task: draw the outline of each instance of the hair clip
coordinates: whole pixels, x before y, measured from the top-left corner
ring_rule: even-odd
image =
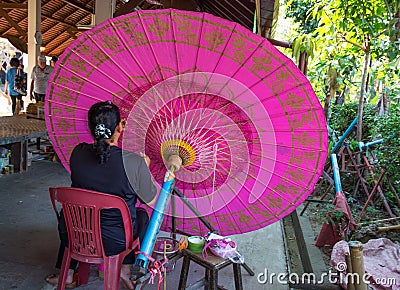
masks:
[[[95,137],[98,138],[102,138],[107,139],[111,138],[112,134],[111,130],[104,125],[106,124],[97,124],[95,128]]]

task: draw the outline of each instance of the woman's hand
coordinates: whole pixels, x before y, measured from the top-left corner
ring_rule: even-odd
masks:
[[[149,167],[150,162],[150,158],[145,154],[141,152],[140,151],[140,156],[144,158],[147,165]]]
[[[11,98],[8,94],[8,92],[6,88],[4,92],[4,93],[1,91],[0,91],[3,96],[7,99],[8,103],[8,105],[11,105],[12,103]]]

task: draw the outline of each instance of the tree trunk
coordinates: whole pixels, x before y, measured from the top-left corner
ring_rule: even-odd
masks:
[[[337,72],[335,68],[334,67],[330,67],[328,71],[328,78],[325,82],[327,83],[327,88],[329,91],[325,99],[324,110],[325,115],[327,120],[329,119],[330,111],[331,104],[334,97],[335,98],[336,97],[337,85]]]
[[[363,114],[364,102],[366,87],[366,82],[368,73],[368,69],[370,60],[370,46],[369,39],[367,36],[366,40],[364,62],[364,64],[362,76],[362,80],[360,88],[360,95],[358,109],[357,133],[357,140],[358,142],[362,141],[362,128],[363,120],[362,118]]]

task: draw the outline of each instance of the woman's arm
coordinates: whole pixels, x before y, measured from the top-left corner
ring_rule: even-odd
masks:
[[[34,81],[32,78],[30,88],[30,100],[32,101],[34,98],[33,94],[34,86]]]
[[[11,98],[8,93],[9,81],[7,80],[7,76],[6,74],[5,87],[4,95],[8,100],[8,105],[11,105],[12,101],[11,102]]]
[[[143,155],[129,152],[123,150],[123,163],[126,175],[132,188],[136,195],[142,203],[147,203],[151,202],[154,198],[156,194],[156,187],[154,186],[151,174],[147,164],[150,160]]]
[[[139,188],[137,193],[138,197],[142,203],[149,203],[153,200],[156,195],[156,188],[154,185],[150,171],[147,163],[151,163],[147,156],[144,156],[140,165],[139,166]]]

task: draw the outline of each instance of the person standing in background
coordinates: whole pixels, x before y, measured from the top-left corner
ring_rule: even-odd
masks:
[[[52,56],[51,60],[50,61],[51,68],[52,66],[54,68],[56,63],[58,60],[59,59],[55,56]]]
[[[18,99],[20,104],[19,109],[22,110],[24,109],[24,103],[22,99],[22,95],[16,91],[14,89],[15,77],[18,71],[20,71],[19,69],[20,63],[18,59],[19,58],[12,58],[10,61],[10,66],[7,70],[6,72],[5,85],[5,94],[10,96],[12,101],[12,111],[13,115],[18,115],[20,110],[16,110],[17,106],[17,101]],[[24,74],[20,72],[23,78]]]
[[[46,60],[45,56],[38,56],[38,64],[33,68],[31,76],[30,96],[30,100],[34,99],[38,102],[44,102],[46,92],[48,84],[49,79],[54,68],[46,64]]]

